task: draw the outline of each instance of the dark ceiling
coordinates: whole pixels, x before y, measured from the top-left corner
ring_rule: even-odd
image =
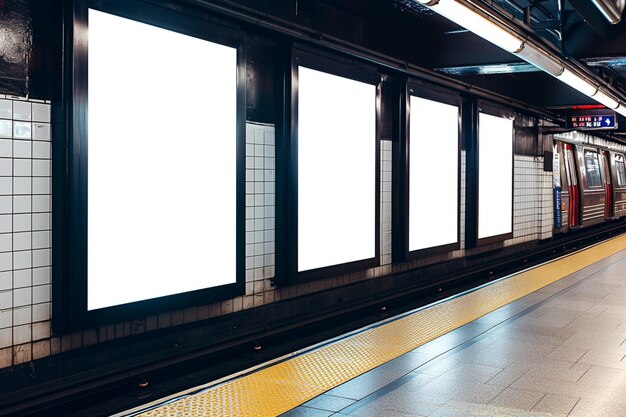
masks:
[[[383,0],[373,1],[351,0],[300,0],[295,2],[297,21],[320,31],[386,52],[392,56],[403,59],[408,63],[459,79],[465,82],[527,103],[531,105],[565,114],[571,106],[597,103],[516,57],[433,12],[415,0]],[[587,68],[626,96],[626,23],[611,25],[589,0],[474,0],[475,2],[484,1],[483,7],[493,9],[530,37],[549,45],[561,56],[585,64]],[[357,20],[362,23],[351,24]]]
[[[429,68],[528,102],[546,108],[560,108],[565,106],[596,103],[515,57],[492,46],[482,39],[445,20],[413,0],[387,0],[390,6],[413,16],[417,25],[431,28],[430,40],[432,53],[421,64]],[[622,22],[612,26],[588,0],[546,0],[542,1],[524,0],[493,0],[494,7],[507,13],[512,24],[519,27],[530,35],[554,46],[563,57],[583,63],[598,76],[622,92],[626,93],[626,23]]]
[[[411,49],[406,54],[408,62],[535,106],[567,115],[572,106],[599,104],[594,101],[516,57],[492,45],[481,38],[440,16],[414,0],[351,1],[344,0],[332,2],[332,7],[376,24],[382,32],[393,26],[395,31],[403,32],[406,40],[400,48]],[[550,45],[563,58],[581,63],[603,80],[610,84],[626,98],[626,23],[610,24],[589,0],[473,0],[487,9],[492,9],[500,16],[504,16],[512,25],[538,42]],[[622,125],[626,127],[626,120],[622,118]],[[402,53],[398,48],[396,55]]]

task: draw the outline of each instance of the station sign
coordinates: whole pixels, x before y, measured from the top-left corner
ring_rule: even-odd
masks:
[[[618,128],[618,121],[615,113],[610,114],[582,114],[570,115],[567,119],[567,128],[582,130],[612,130]]]

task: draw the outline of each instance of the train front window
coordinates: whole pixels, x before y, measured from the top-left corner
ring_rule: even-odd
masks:
[[[599,162],[598,153],[590,150],[584,150],[584,158],[586,171],[587,185],[590,187],[598,187],[602,186],[602,180]]]
[[[615,158],[615,164],[617,176],[617,185],[622,186],[626,185],[626,171],[624,163],[624,157],[620,155],[616,155]]]

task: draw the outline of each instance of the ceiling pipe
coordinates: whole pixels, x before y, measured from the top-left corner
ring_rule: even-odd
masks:
[[[621,20],[621,15],[624,9],[625,3],[626,5],[626,0],[590,0],[594,5],[611,24],[618,24]]]
[[[480,9],[466,0],[416,0],[435,12],[476,34],[491,43],[519,57],[587,96],[626,117],[626,105],[620,103],[621,94],[617,93],[608,87],[604,87],[590,75],[577,69],[563,59],[551,54],[496,18],[485,10]],[[617,0],[622,2],[626,0]]]

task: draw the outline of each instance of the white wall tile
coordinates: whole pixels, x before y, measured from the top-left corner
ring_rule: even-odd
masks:
[[[0,138],[12,138],[13,134],[13,122],[10,120],[4,120],[0,119]],[[2,147],[0,147],[0,150],[2,150]]]
[[[22,269],[20,270],[13,270],[13,288],[17,288],[32,287],[32,269]]]
[[[0,99],[0,119],[12,119],[13,115],[12,108],[12,100]]]
[[[32,122],[13,121],[13,139],[32,139]]]
[[[36,177],[43,177],[47,176],[47,177],[51,176],[51,160],[42,160],[36,159],[32,161],[32,175]]]
[[[27,250],[32,248],[32,236],[31,232],[24,232],[20,233],[12,233],[13,239],[13,250],[19,251],[22,250]]]
[[[25,288],[13,289],[13,306],[18,307],[28,305],[32,303],[32,288],[29,287]]]
[[[51,311],[51,303],[42,303],[40,304],[36,304],[32,306],[32,310],[33,322],[43,321],[51,319],[50,309]]]
[[[39,231],[37,232],[32,232],[32,245],[33,249],[51,248],[51,231]]]
[[[10,158],[0,158],[0,176],[9,176],[13,175],[13,160]]]
[[[13,325],[13,322],[12,309],[7,309],[5,310],[0,310],[0,329],[4,329]]]
[[[7,347],[12,346],[13,342],[13,332],[12,328],[8,328],[4,329],[0,329],[0,348],[4,348]]]
[[[51,194],[51,177],[35,177],[32,181],[32,194]]]
[[[32,267],[32,251],[28,250],[24,250],[26,251],[21,251],[13,252],[13,270],[28,268]]]
[[[30,102],[24,101],[13,101],[13,120],[23,120],[28,121],[32,120],[32,107]]]
[[[12,234],[10,233],[0,233],[0,252],[8,252],[13,250],[12,241]]]
[[[5,195],[7,196],[0,195],[0,215],[3,214],[8,214],[12,213],[12,197],[9,195]]]
[[[32,320],[32,311],[30,306],[21,307],[13,309],[13,325],[15,326],[19,325],[30,324]]]
[[[0,255],[0,272],[3,271],[9,271],[13,269],[12,252],[1,252]],[[0,308],[4,308],[2,307],[0,306]]]
[[[48,230],[51,228],[50,219],[50,213],[34,213],[32,216],[32,231],[39,230]]]
[[[32,177],[13,177],[13,194],[17,195],[32,194]]]
[[[42,122],[49,123],[51,120],[51,108],[50,104],[32,103],[32,120],[36,122]]]
[[[32,258],[33,267],[40,267],[47,266],[51,265],[51,249],[39,249],[37,250],[33,250],[32,253],[33,257]]]
[[[13,190],[12,185],[13,182],[11,177],[0,177],[0,195],[11,195]]]
[[[9,309],[13,307],[13,293],[12,289],[7,291],[0,291],[0,309]]]
[[[13,217],[13,232],[25,232],[31,230],[31,214],[14,214]]]
[[[37,285],[50,284],[51,282],[51,266],[45,266],[47,267],[35,268],[33,269],[32,274],[33,285]]]
[[[32,197],[32,212],[51,212],[51,196],[45,195],[36,195]]]
[[[32,198],[30,195],[15,195],[13,198],[13,213],[31,213]]]
[[[32,142],[23,140],[13,140],[13,156],[16,158],[31,158],[32,154]]]
[[[39,340],[50,337],[51,334],[50,329],[50,322],[38,322],[32,324],[32,340]]]
[[[0,233],[10,233],[12,230],[13,224],[12,219],[12,215],[8,214],[6,215],[0,215]]]
[[[32,172],[31,171],[31,165],[32,167],[31,159],[13,159],[13,175],[20,177],[27,176],[31,176]],[[1,167],[0,170],[1,172]]]
[[[51,125],[48,123],[32,123],[32,139],[38,141],[51,141]]]
[[[50,142],[33,141],[33,148],[32,157],[34,158],[51,159],[51,147]]]
[[[27,324],[21,326],[13,327],[13,343],[16,345],[26,343],[31,341],[31,324]]]
[[[36,286],[32,288],[33,298],[33,302],[34,304],[46,302],[51,302],[51,285],[39,285],[41,286]]]

